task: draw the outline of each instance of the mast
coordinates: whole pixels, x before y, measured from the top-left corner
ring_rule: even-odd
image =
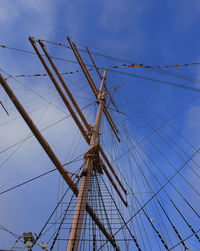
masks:
[[[108,110],[110,103],[118,110],[112,99],[114,93],[117,87],[110,90],[106,86],[105,80],[107,72],[106,67],[102,77],[87,47],[86,50],[100,79],[100,89],[96,87],[89,73],[90,69],[87,69],[87,64],[84,63],[75,44],[69,41],[72,50],[94,94],[98,107],[93,126],[89,124],[65,82],[64,78],[55,65],[41,40],[36,41],[30,38],[30,41],[47,73],[65,105],[89,147],[84,155],[83,162],[79,170],[84,168],[80,176],[77,171],[73,173],[67,171],[64,166],[56,155],[23,107],[21,103],[7,83],[7,79],[0,75],[0,83],[21,115],[48,156],[59,172],[62,177],[68,185],[72,192],[77,198],[74,212],[72,222],[67,222],[67,217],[71,215],[67,207],[63,206],[61,210],[65,212],[60,224],[60,217],[53,224],[59,224],[59,227],[50,249],[51,251],[56,241],[64,240],[69,242],[64,245],[63,251],[66,245],[66,251],[76,251],[81,249],[82,245],[81,241],[85,242],[90,241],[89,248],[93,247],[93,251],[101,249],[109,241],[112,246],[115,250],[120,250],[116,244],[118,232],[126,227],[130,235],[131,239],[126,239],[127,248],[133,249],[128,245],[129,241],[133,241],[136,246],[138,251],[141,251],[140,244],[132,233],[132,226],[127,226],[137,214],[141,213],[147,220],[154,232],[155,236],[162,244],[166,250],[173,249],[179,245],[183,246],[185,250],[189,250],[187,247],[187,241],[193,234],[199,242],[198,231],[191,226],[184,215],[181,206],[175,204],[164,188],[167,184],[171,184],[174,189],[194,212],[199,217],[197,212],[190,202],[185,199],[181,192],[171,183],[171,179],[186,165],[190,167],[187,162],[191,160],[195,163],[192,159],[198,151],[186,160],[182,167],[170,178],[161,173],[167,180],[166,184],[161,184],[149,167],[147,162],[144,157],[146,155],[160,172],[159,166],[140,146],[145,155],[143,156],[136,148],[141,142],[133,138],[133,143],[127,136],[126,145],[129,152],[131,146],[134,150],[133,154],[130,152],[144,181],[151,197],[145,204],[141,203],[135,194],[134,190],[129,186],[129,190],[136,202],[137,211],[128,221],[122,216],[123,223],[117,228],[110,224],[113,213],[113,208],[104,206],[104,202],[108,202],[107,196],[101,194],[101,188],[107,188],[105,183],[100,183],[100,178],[104,182],[103,175],[105,174],[121,200],[127,207],[127,203],[122,196],[121,191],[127,196],[127,192],[123,186],[119,177],[112,166],[114,161],[110,162],[105,153],[103,148],[100,144],[100,135],[101,119],[104,114],[117,140],[119,141],[117,126],[112,119]],[[154,197],[156,202],[165,218],[163,219],[169,222],[175,236],[179,240],[178,244],[170,244],[162,229],[163,224],[159,225],[154,219],[154,211],[149,210],[145,207]],[[188,229],[192,231],[192,235],[186,238],[179,231],[179,225],[177,226],[173,223],[173,219],[168,212],[166,206],[157,196],[162,190],[165,193],[171,204],[187,225]],[[148,170],[159,186],[159,190],[154,192],[154,188],[148,180],[148,177],[140,164],[141,159]],[[44,227],[33,242],[33,247],[41,236]],[[73,175],[81,181],[79,184],[72,180]],[[7,114],[9,115],[3,103],[0,100],[0,105]],[[140,181],[136,181],[138,177],[134,177],[136,186],[140,187]],[[60,230],[63,228],[64,236],[63,240],[60,237]],[[66,229],[62,224],[71,224],[70,232],[68,225]],[[87,222],[92,222],[92,232],[90,226],[88,228]],[[50,220],[53,214],[52,214],[45,225],[51,224]],[[160,136],[169,147],[170,145],[166,140]],[[113,201],[120,215],[121,215],[114,200]],[[131,169],[132,167],[130,156],[129,163]],[[74,209],[74,204],[70,204],[68,205]],[[37,42],[40,46],[39,51],[37,48]],[[103,243],[100,247],[98,246],[98,242]],[[113,224],[118,224],[115,218]],[[152,247],[147,243],[147,249]],[[44,56],[40,52],[41,48],[44,53]],[[62,202],[63,197],[59,203],[68,203],[68,202]],[[150,124],[150,128],[157,132]],[[146,139],[148,135],[142,133]],[[108,197],[113,199],[111,193]],[[99,201],[95,204],[95,198]],[[86,237],[89,232],[89,240]],[[112,231],[118,229],[116,233]],[[160,117],[166,124],[166,121]],[[101,210],[101,201],[103,206]],[[136,109],[137,113],[141,112]],[[101,184],[105,185],[100,188]],[[155,145],[155,149],[159,150]],[[190,187],[196,192],[192,186]],[[157,133],[158,137],[161,134]],[[108,194],[110,189],[107,189]],[[153,241],[152,245],[155,248]],[[82,249],[87,251],[87,248]],[[153,147],[154,144],[150,142]],[[180,157],[182,155],[176,154]],[[173,166],[168,160],[169,164]],[[123,239],[125,241],[126,235]],[[143,246],[145,249],[145,242]],[[107,98],[109,102],[106,102]]]
[[[123,197],[118,187],[118,184],[126,196],[127,192],[114,170],[100,145],[99,138],[99,130],[100,130],[102,114],[104,114],[108,122],[118,141],[120,141],[118,135],[118,131],[105,105],[106,101],[106,96],[110,97],[109,93],[105,85],[105,80],[107,71],[106,67],[102,77],[100,77],[101,82],[99,90],[96,87],[74,43],[70,42],[69,38],[67,38],[81,68],[95,96],[98,107],[93,127],[89,125],[83,114],[54,63],[48,53],[40,39],[38,42],[48,61],[66,93],[64,93],[57,80],[41,54],[37,48],[34,39],[28,38],[41,62],[62,100],[83,136],[89,147],[83,158],[83,166],[84,168],[81,175],[81,181],[79,189],[72,179],[72,178],[64,168],[60,161],[27,113],[9,86],[4,78],[0,74],[0,83],[13,103],[36,138],[63,178],[77,198],[66,249],[66,251],[76,251],[79,249],[79,245],[84,217],[86,211],[115,250],[120,250],[116,244],[114,236],[107,231],[106,227],[100,220],[98,216],[88,203],[88,196],[91,180],[91,172],[105,174],[111,183],[119,197],[126,207],[128,206],[127,202]],[[96,246],[96,237],[93,235],[93,245]],[[107,170],[106,165],[109,168],[112,174]],[[117,184],[116,183],[113,178],[116,178]],[[66,94],[71,102],[68,101]],[[32,244],[35,245],[35,244],[37,240]],[[103,163],[102,158],[106,164]]]
[[[79,192],[77,199],[76,205],[72,222],[71,227],[69,238],[66,249],[66,251],[78,250],[79,243],[81,232],[82,225],[85,212],[86,205],[90,183],[91,171],[95,169],[94,162],[97,152],[96,150],[99,144],[99,130],[101,121],[102,113],[104,107],[105,101],[105,95],[106,93],[102,91],[104,84],[107,69],[105,67],[104,73],[99,90],[97,100],[98,104],[98,108],[95,121],[94,123],[92,135],[90,141],[89,148],[88,152],[85,153],[85,167],[83,171],[82,176]]]

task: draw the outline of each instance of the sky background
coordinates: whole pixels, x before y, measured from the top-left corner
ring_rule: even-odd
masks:
[[[106,66],[120,65],[129,62],[148,65],[169,65],[199,62],[200,52],[199,34],[200,14],[200,2],[196,0],[189,1],[185,0],[168,1],[150,0],[65,1],[41,0],[0,0],[0,44],[10,47],[33,51],[28,39],[29,36],[67,44],[65,36],[70,36],[80,49],[87,45],[92,52],[104,54],[103,58],[94,54],[95,61],[101,69]],[[140,141],[154,129],[150,127],[156,128],[188,104],[183,111],[173,118],[170,122],[176,130],[190,140],[191,145],[185,143],[181,137],[176,134],[168,127],[163,127],[164,131],[181,146],[188,155],[184,155],[173,142],[173,146],[179,153],[183,159],[178,158],[157,135],[153,135],[151,139],[164,153],[176,167],[180,167],[194,152],[194,148],[199,150],[200,136],[199,130],[200,122],[199,115],[200,111],[199,92],[178,88],[158,82],[141,79],[141,77],[158,79],[180,85],[199,88],[199,79],[200,67],[195,66],[172,68],[166,70],[154,71],[143,69],[118,69],[123,73],[136,74],[136,77],[108,71],[108,86],[112,88],[121,83],[125,84],[115,94],[114,98],[122,111],[127,113],[134,120],[127,123],[127,128],[121,126],[121,136],[126,142],[124,131],[128,128],[136,141]],[[54,168],[33,136],[24,143],[23,139],[32,134],[16,111],[5,93],[1,87],[0,98],[10,113],[9,119],[1,107],[0,120],[1,124],[0,133],[0,192],[10,187]],[[0,223],[11,231],[20,235],[25,231],[38,232],[53,209],[58,199],[59,190],[63,189],[58,173],[52,173],[33,184],[28,185],[12,192],[0,195],[1,205]],[[40,130],[69,115],[47,78],[18,78],[19,83],[10,78],[8,82],[22,102]],[[43,132],[44,135],[63,164],[85,152],[87,147],[71,119],[67,119]],[[36,56],[0,47],[0,68],[2,76],[26,74],[44,73],[44,69]],[[83,107],[95,101],[91,94],[88,99],[89,88],[81,73],[64,76],[80,106]],[[176,183],[180,190],[185,189],[185,195],[196,209],[200,209],[199,197],[184,183],[177,179]],[[51,55],[71,60],[75,60],[70,50],[53,45],[46,44]],[[162,157],[157,157],[157,153],[149,142],[143,141],[143,147],[162,168],[170,166]],[[9,249],[15,240],[1,230],[0,235],[0,248]],[[78,65],[67,62],[56,61],[61,72],[69,72],[79,69]],[[186,168],[182,174],[199,190],[198,179]],[[96,105],[85,109],[85,113],[91,124],[94,119]],[[192,250],[198,250],[198,242],[192,237],[189,244]],[[147,105],[157,101],[153,107],[164,119],[159,118],[152,110],[147,109]],[[198,231],[199,221],[195,215],[191,214],[191,221]],[[119,122],[123,120],[123,116],[111,111],[114,120]],[[133,115],[143,109],[146,122],[138,115]],[[169,168],[165,170],[167,176],[173,175],[174,170]],[[180,198],[176,197],[170,187],[169,194],[179,202]],[[93,70],[92,75],[98,87],[99,81]],[[19,141],[23,143],[5,151],[10,146]],[[108,146],[105,132],[102,143]],[[149,177],[155,190],[158,189],[150,175]],[[151,165],[149,158],[144,154],[143,158]],[[156,173],[157,178],[164,184],[160,174]],[[84,53],[83,54],[86,63],[91,64]],[[189,217],[190,213],[185,207],[185,215]],[[182,229],[185,238],[190,234]],[[195,155],[194,159],[197,163],[200,159]],[[169,212],[174,218],[172,209],[168,208]],[[196,172],[200,172],[198,168],[194,167]],[[140,175],[135,170],[135,176]],[[183,250],[179,247],[173,250]],[[104,118],[103,123],[108,127]],[[126,148],[120,147],[121,152]],[[133,123],[139,126],[134,128]],[[110,147],[111,154],[114,149]],[[165,200],[163,204],[167,207]],[[139,131],[138,127],[144,131]],[[127,160],[123,160],[125,165]]]

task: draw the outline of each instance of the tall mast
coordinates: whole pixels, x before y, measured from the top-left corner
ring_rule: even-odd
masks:
[[[118,187],[118,184],[126,196],[127,192],[111,165],[106,155],[100,145],[99,138],[99,132],[101,124],[101,120],[102,114],[104,114],[108,122],[118,141],[120,141],[118,135],[118,131],[105,105],[106,101],[106,95],[110,96],[105,85],[105,80],[107,71],[106,67],[101,78],[101,82],[99,90],[96,87],[74,43],[71,43],[69,37],[68,40],[78,62],[92,90],[98,105],[96,116],[93,127],[89,125],[83,114],[54,63],[48,53],[40,39],[38,42],[46,57],[46,60],[43,57],[37,48],[34,39],[30,38],[29,39],[32,45],[43,66],[65,105],[83,136],[89,147],[83,158],[83,166],[84,168],[81,175],[81,180],[80,187],[78,188],[55,154],[26,111],[9,86],[4,78],[0,74],[0,82],[4,89],[19,112],[53,163],[63,178],[77,198],[74,213],[67,244],[66,251],[76,251],[79,249],[79,245],[84,217],[86,211],[90,216],[101,232],[111,244],[115,250],[121,250],[117,247],[114,236],[109,233],[104,225],[100,220],[98,216],[93,209],[88,203],[88,195],[90,187],[92,172],[99,172],[101,175],[105,173],[108,179],[111,183],[119,197],[126,207],[128,206],[127,202],[122,195]],[[64,93],[57,80],[46,62],[48,61],[66,93]],[[93,236],[94,244],[96,241],[95,235]],[[102,157],[106,164],[103,164]],[[109,168],[112,174],[106,169]],[[68,101],[66,94],[71,102]],[[38,239],[36,238],[34,245]]]
[[[94,162],[95,156],[97,153],[97,148],[99,144],[99,130],[101,121],[102,113],[104,107],[105,101],[105,95],[106,93],[102,91],[103,89],[106,73],[107,69],[105,68],[103,76],[99,90],[97,98],[98,106],[98,108],[95,121],[94,123],[92,135],[90,140],[89,149],[87,153],[86,151],[85,158],[85,167],[83,171],[82,176],[80,187],[75,209],[68,241],[66,249],[66,251],[78,250],[79,243],[81,232],[82,225],[84,217],[86,205],[90,183],[91,171],[95,169]]]

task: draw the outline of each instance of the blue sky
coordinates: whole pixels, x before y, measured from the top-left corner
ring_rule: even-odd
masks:
[[[66,44],[66,36],[70,36],[81,49],[87,44],[91,51],[122,59],[120,60],[95,56],[95,60],[100,67],[118,65],[128,62],[150,65],[169,65],[199,62],[200,50],[199,36],[200,12],[200,2],[196,0],[187,1],[183,0],[172,1],[144,0],[71,1],[35,0],[0,0],[0,44],[27,50],[33,50],[28,40],[29,36]],[[148,104],[155,102],[166,95],[163,99],[152,106],[155,111],[162,115],[163,119],[167,120],[188,103],[191,103],[169,122],[174,128],[188,139],[198,150],[200,141],[199,127],[200,123],[199,117],[200,105],[197,92],[174,87],[160,83],[108,71],[108,84],[110,88],[120,83],[125,83],[116,93],[114,97],[120,109],[128,114],[133,120],[126,124],[136,141],[141,141],[144,136],[152,132],[152,128],[147,125],[139,115],[133,115],[144,108],[144,116],[154,129],[162,125],[163,120],[157,117],[153,111],[149,110],[141,98]],[[57,174],[51,174],[36,184],[28,186],[26,191],[21,189],[2,195],[0,223],[12,231],[20,234],[24,231],[39,231],[46,218],[54,208],[58,189],[61,185]],[[12,80],[8,80],[10,84],[39,128],[42,129],[67,115],[65,109],[47,78],[19,79],[25,86]],[[1,154],[2,171],[0,180],[3,190],[48,170],[54,167],[45,155],[36,140],[29,138],[20,149],[14,148]],[[43,133],[56,153],[63,163],[69,161],[86,150],[86,146],[83,141],[78,142],[80,134],[77,130],[72,130],[75,126],[71,120],[67,120]],[[167,81],[177,84],[199,88],[199,65],[186,67],[156,71],[132,68],[119,70],[125,73]],[[0,99],[12,115],[8,118],[1,110],[1,151],[31,134],[22,120],[18,116],[7,96],[1,87]],[[12,50],[0,48],[0,68],[12,75],[24,74],[45,73],[37,57]],[[65,78],[82,108],[95,98],[85,99],[88,93],[87,84],[82,75],[78,73]],[[156,134],[149,138],[156,144],[174,164],[177,169],[183,162],[163,142]],[[167,169],[169,165],[156,152],[148,141],[144,141],[142,145],[146,150],[164,169],[168,177],[174,173],[173,168]],[[60,47],[47,44],[51,55],[69,59],[75,60],[71,52]],[[163,130],[171,136],[190,156],[194,150],[166,125]],[[10,248],[14,240],[4,233],[0,233],[0,248]],[[200,204],[189,187],[185,186],[185,194],[195,208],[200,210]],[[56,61],[61,72],[72,71],[78,69],[78,65]],[[183,173],[198,190],[198,179],[186,167]],[[84,111],[91,123],[94,118],[95,106]],[[198,250],[198,243],[193,239],[188,244],[192,250]],[[180,200],[170,187],[167,192],[182,205]],[[80,91],[69,81],[74,81],[86,89]],[[123,120],[123,115],[111,114],[117,122]],[[174,143],[170,143],[186,161],[187,159]],[[32,216],[28,215],[36,205],[41,209],[34,212]],[[178,178],[175,183],[182,189],[184,185]],[[197,231],[198,222],[193,214],[192,219]],[[93,71],[92,76],[98,86],[99,80]],[[13,157],[5,164],[2,163],[13,153]],[[158,188],[153,182],[153,178],[148,176],[154,188]],[[47,105],[38,93],[51,103]],[[147,156],[142,156],[150,164],[151,162]],[[160,174],[156,173],[157,177],[164,183]],[[102,142],[106,144],[106,132]],[[40,198],[31,195],[41,193]],[[134,123],[143,131],[143,133],[132,124]],[[182,230],[185,238],[189,235]],[[125,128],[121,128],[121,137],[124,137],[122,132]],[[169,212],[173,215],[172,209],[168,208]],[[185,215],[190,212],[185,208]],[[89,61],[83,53],[84,60]],[[70,142],[75,142],[72,148]],[[136,169],[135,175],[140,175]],[[104,118],[103,123],[108,127]],[[194,159],[198,162],[198,155]],[[41,224],[38,228],[37,220]],[[27,91],[28,86],[32,91]],[[149,214],[154,213],[149,209]],[[179,228],[182,223],[178,222]],[[126,148],[120,147],[122,151]],[[6,77],[6,73],[1,74]]]

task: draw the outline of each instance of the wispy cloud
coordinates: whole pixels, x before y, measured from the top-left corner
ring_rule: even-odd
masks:
[[[7,39],[16,37],[21,41],[25,39],[25,37],[31,34],[36,35],[42,35],[48,38],[52,34],[54,30],[55,16],[55,5],[54,1],[45,0],[41,1],[37,0],[33,1],[20,0],[16,1],[8,0],[2,0],[1,2],[0,15],[1,39]],[[20,38],[21,35],[21,40]],[[12,41],[15,42],[17,41]]]

